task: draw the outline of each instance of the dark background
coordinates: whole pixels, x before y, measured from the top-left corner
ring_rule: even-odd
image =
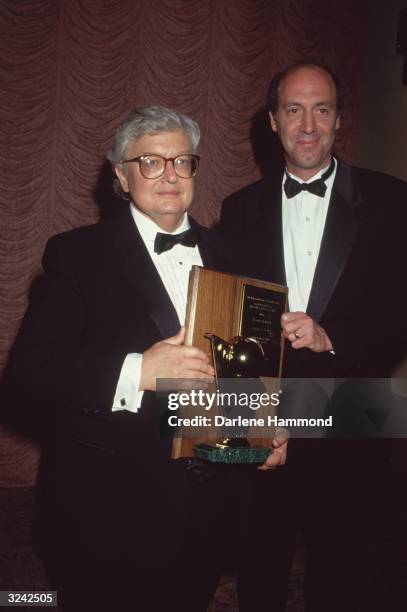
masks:
[[[407,88],[401,86],[402,57],[395,53],[395,35],[401,0],[380,1],[344,0],[334,5],[323,0],[1,0],[0,13],[0,370],[5,366],[9,350],[26,307],[29,288],[39,272],[43,248],[49,236],[72,227],[92,223],[118,206],[110,191],[110,170],[104,160],[118,122],[134,106],[144,104],[164,104],[189,114],[199,121],[202,131],[202,162],[192,213],[206,226],[216,222],[223,197],[269,172],[279,163],[279,148],[266,129],[266,119],[262,108],[269,80],[275,72],[296,60],[305,59],[328,63],[346,84],[347,100],[336,149],[345,159],[406,176],[405,139],[396,140],[406,129]],[[0,425],[0,485],[29,486],[35,482],[38,459],[37,447],[31,442]]]
[[[346,83],[347,100],[336,149],[346,160],[407,179],[407,87],[401,87],[402,57],[395,54],[397,17],[404,0],[341,0],[336,3],[320,0],[0,0],[0,373],[4,366],[27,303],[29,288],[40,271],[40,260],[47,239],[54,234],[76,226],[93,223],[119,206],[110,192],[110,170],[104,160],[118,122],[134,105],[163,104],[187,113],[199,121],[202,131],[202,162],[192,214],[206,226],[216,222],[223,197],[269,172],[280,162],[278,143],[271,138],[262,106],[271,75],[296,60],[318,61],[330,65]],[[34,441],[0,424],[0,588],[45,585],[40,564],[32,552],[31,525],[39,452]],[[372,543],[372,559],[384,559],[372,572],[365,610],[380,610],[384,601],[394,611],[407,594],[400,586],[405,582],[407,537],[404,528],[407,497],[403,496],[407,455],[400,444],[395,456],[386,499],[388,510],[380,528],[382,537]],[[293,569],[290,610],[301,610],[301,549]],[[233,610],[226,598],[225,610]],[[392,558],[391,568],[384,560]]]
[[[357,86],[366,34],[364,1],[342,1],[335,7],[322,0],[25,0],[2,0],[0,7],[1,122],[0,127],[0,257],[1,261],[0,310],[0,363],[3,367],[27,303],[28,289],[40,269],[40,260],[47,238],[69,228],[95,222],[102,213],[110,212],[109,170],[104,160],[118,122],[134,105],[163,104],[187,113],[199,121],[202,132],[202,165],[192,212],[206,226],[216,221],[223,197],[260,177],[277,159],[276,147],[265,142],[264,115],[259,114],[271,75],[292,61],[305,58],[322,61],[332,66],[343,78],[350,92],[337,149],[351,160],[357,121]],[[38,455],[31,445],[1,430],[0,484],[33,484]]]

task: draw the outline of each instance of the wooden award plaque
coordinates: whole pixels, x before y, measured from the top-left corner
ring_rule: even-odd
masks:
[[[237,336],[252,337],[261,343],[270,356],[270,366],[268,371],[261,373],[261,378],[268,389],[278,390],[282,367],[284,342],[281,332],[280,318],[287,308],[287,287],[247,277],[224,273],[197,266],[193,266],[190,274],[186,318],[186,329],[185,344],[195,346],[206,352],[213,363],[210,340],[204,335],[213,334],[227,341]],[[182,431],[173,441],[172,458],[193,457],[193,446],[198,442],[208,442],[208,439],[182,438]],[[257,439],[252,441],[261,445],[262,439]],[[263,446],[270,445],[270,436],[267,441]]]

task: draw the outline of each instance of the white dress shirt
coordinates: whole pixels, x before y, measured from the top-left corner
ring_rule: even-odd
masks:
[[[180,226],[173,232],[165,232],[153,221],[140,212],[134,205],[130,205],[131,214],[151,258],[175,308],[181,325],[185,323],[189,274],[193,265],[202,266],[202,260],[197,246],[192,248],[179,244],[174,245],[171,249],[159,255],[154,252],[154,243],[157,232],[178,234],[190,228],[190,224],[186,212]],[[125,409],[136,413],[140,407],[144,391],[139,390],[141,371],[142,354],[136,353],[128,354],[124,361],[117,386],[112,408],[113,412]]]
[[[289,289],[288,299],[290,312],[298,311],[306,312],[325,225],[326,218],[337,168],[337,163],[335,159],[335,169],[325,182],[327,189],[324,197],[317,196],[307,191],[301,191],[295,196],[289,199],[285,196],[284,185],[287,176],[284,174],[282,186],[282,213],[284,257],[287,284]],[[328,165],[305,182],[287,171],[290,176],[297,181],[309,183],[320,178],[327,169]]]

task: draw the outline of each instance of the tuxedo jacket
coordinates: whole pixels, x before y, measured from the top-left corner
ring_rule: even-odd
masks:
[[[177,333],[180,325],[176,312],[128,209],[113,221],[76,229],[51,238],[47,245],[43,260],[44,275],[32,293],[30,304],[11,355],[10,370],[14,383],[24,390],[29,402],[39,410],[44,409],[52,423],[51,441],[45,456],[43,471],[44,506],[48,520],[46,528],[53,551],[71,550],[72,556],[81,542],[101,556],[108,550],[110,562],[121,553],[117,543],[127,541],[126,551],[135,550],[141,563],[154,563],[180,539],[188,512],[187,476],[184,462],[170,460],[172,439],[162,437],[154,393],[145,391],[140,409],[136,415],[126,411],[112,413],[113,400],[122,365],[126,355],[133,352],[142,353],[153,344]],[[204,265],[223,269],[224,240],[215,231],[203,228],[190,219],[198,235],[198,244]],[[154,543],[160,548],[158,555]]]
[[[405,272],[407,262],[405,236],[407,201],[407,183],[383,174],[349,166],[339,161],[330,201],[318,259],[306,312],[326,330],[335,350],[335,355],[328,353],[313,353],[307,349],[294,350],[287,346],[285,368],[285,375],[302,377],[339,376],[388,376],[396,364],[407,353]],[[246,248],[246,255],[251,274],[277,283],[286,284],[282,222],[282,175],[257,182],[226,198],[222,209],[220,226],[223,231],[239,239]]]

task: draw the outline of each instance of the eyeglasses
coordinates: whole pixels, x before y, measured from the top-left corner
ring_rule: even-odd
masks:
[[[141,155],[127,160],[123,160],[122,163],[128,163],[137,162],[139,165],[140,171],[143,177],[149,179],[156,179],[163,175],[165,171],[167,162],[171,162],[177,176],[183,178],[191,178],[195,176],[198,169],[200,157],[198,155],[188,154],[182,155],[172,158],[166,158],[160,155],[151,154],[153,155]]]

